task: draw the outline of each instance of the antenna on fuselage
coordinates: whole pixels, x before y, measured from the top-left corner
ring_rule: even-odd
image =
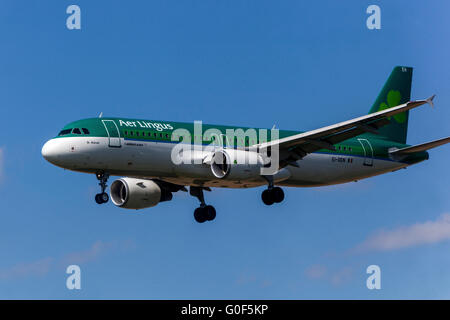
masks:
[[[99,118],[102,118],[103,114],[103,113],[102,111],[99,115]]]

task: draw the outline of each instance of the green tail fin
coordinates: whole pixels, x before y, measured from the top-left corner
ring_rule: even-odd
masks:
[[[375,102],[371,108],[369,113],[375,112],[390,108],[410,101],[412,75],[413,67],[396,66],[391,73],[388,79],[384,85]],[[390,140],[402,143],[406,143],[409,112],[407,111],[390,117],[390,123],[387,125],[379,129],[380,135],[389,139]]]

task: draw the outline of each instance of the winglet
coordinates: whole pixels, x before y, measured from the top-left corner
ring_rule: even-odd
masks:
[[[436,95],[434,93],[432,96],[427,99],[426,98],[426,103],[427,103],[432,107],[434,107],[433,99],[434,99]]]

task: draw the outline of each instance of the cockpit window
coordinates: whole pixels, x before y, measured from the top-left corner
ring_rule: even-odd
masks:
[[[72,132],[74,134],[81,134],[81,132],[79,128],[74,128]]]
[[[89,130],[86,128],[82,128],[83,133],[86,134],[90,134]]]
[[[58,135],[59,136],[67,135],[71,133],[72,129],[64,129],[66,130],[62,130]]]

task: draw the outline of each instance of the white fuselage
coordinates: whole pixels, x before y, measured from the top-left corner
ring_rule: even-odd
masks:
[[[244,180],[221,179],[214,176],[208,164],[174,164],[172,160],[172,150],[175,144],[168,142],[138,141],[121,138],[112,145],[109,137],[69,137],[55,138],[48,141],[42,149],[42,154],[49,162],[66,169],[88,173],[107,172],[111,175],[146,178],[150,179],[154,178],[181,185],[212,187],[243,188],[266,185],[267,181],[259,176]],[[408,165],[401,162],[373,158],[372,154],[365,157],[358,156],[324,153],[313,153],[296,162],[299,167],[288,165],[275,179],[278,185],[298,187],[319,186],[343,183],[357,180],[399,169]]]

